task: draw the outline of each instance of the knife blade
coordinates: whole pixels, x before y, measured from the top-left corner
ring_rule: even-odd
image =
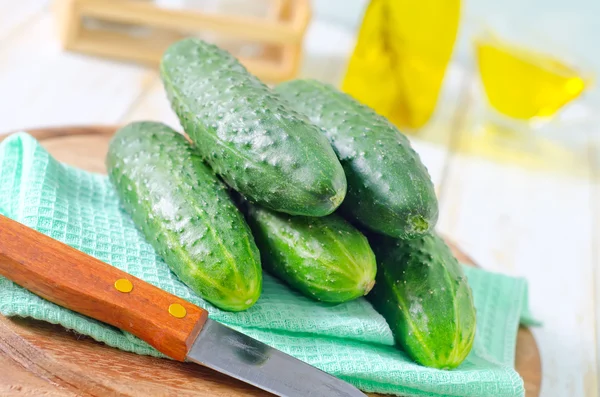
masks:
[[[159,351],[177,361],[193,362],[215,370],[282,397],[323,397],[327,396],[352,397],[366,396],[361,391],[346,382],[229,327],[208,319],[208,312],[197,306],[33,229],[0,214],[0,274],[39,296],[66,308],[129,332],[150,344]]]

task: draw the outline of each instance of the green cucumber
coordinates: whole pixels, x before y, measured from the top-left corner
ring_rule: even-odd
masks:
[[[373,286],[376,273],[376,264],[375,257],[365,236],[340,216],[333,214],[323,217],[290,216],[286,214],[276,212],[254,205],[248,205],[247,218],[262,256],[263,268],[306,296],[319,301],[331,303],[340,303],[352,300],[367,294]]]
[[[433,184],[427,170],[405,136],[385,118],[330,85],[311,80],[295,80],[279,84],[275,89],[292,106],[322,128],[342,163],[347,179],[348,191],[341,209],[346,216],[377,232],[400,238],[411,238],[429,231],[435,226],[438,216],[438,204]]]
[[[111,140],[106,162],[110,180],[115,187],[123,207],[145,238],[180,280],[205,300],[224,310],[241,311],[250,307],[258,300],[262,286],[262,274],[259,252],[247,223],[229,196],[225,186],[205,163],[183,136],[164,124],[152,122],[135,122],[121,128]]]
[[[168,98],[184,129],[203,157],[225,182],[248,199],[273,210],[294,215],[322,216],[332,213],[343,201],[346,191],[346,181],[344,171],[328,141],[313,124],[292,109],[256,77],[252,75],[229,53],[201,40],[189,38],[174,43],[165,52],[160,65],[160,73]]]
[[[378,264],[378,269],[375,287],[367,297],[376,309],[387,321],[398,343],[409,355],[415,361],[425,366],[444,369],[454,368],[463,362],[471,350],[476,330],[476,316],[471,289],[461,267],[443,240],[433,232],[410,240],[403,240],[382,236],[369,236]]]

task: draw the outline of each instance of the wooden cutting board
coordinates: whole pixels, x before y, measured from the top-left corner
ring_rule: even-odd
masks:
[[[198,365],[136,355],[118,350],[96,342],[90,338],[75,334],[59,326],[28,319],[9,319],[0,315],[0,395],[5,397],[20,396],[91,396],[95,397],[116,396],[148,397],[169,396],[209,396],[216,397],[263,396],[269,394],[240,382]],[[60,161],[94,172],[105,173],[104,159],[110,137],[115,132],[115,127],[67,127],[30,130],[28,132],[39,140],[44,147]],[[541,380],[541,365],[538,349],[532,334],[528,329],[521,327],[518,332],[516,358],[516,369],[524,379],[528,397],[538,397]],[[473,261],[449,242],[455,254],[462,262],[474,265]]]

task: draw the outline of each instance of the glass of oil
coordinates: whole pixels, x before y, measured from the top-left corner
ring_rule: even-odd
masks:
[[[472,48],[481,100],[476,103],[476,127],[471,136],[470,146],[484,147],[496,157],[516,156],[522,160],[530,160],[537,156],[548,157],[546,152],[555,152],[569,142],[568,131],[561,119],[569,106],[581,106],[581,98],[593,83],[592,77],[584,71],[586,65],[582,60],[564,50],[547,38],[535,39],[520,32],[510,36],[510,32],[502,36],[488,28],[473,37]]]
[[[567,104],[579,97],[591,83],[591,78],[584,76],[582,72],[575,67],[567,64],[556,56],[527,47],[503,40],[493,33],[488,32],[475,39],[474,44],[475,55],[481,82],[489,104],[494,110],[503,115],[516,120],[529,121],[541,119],[551,119]]]

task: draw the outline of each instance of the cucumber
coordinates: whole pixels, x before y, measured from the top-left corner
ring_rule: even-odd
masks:
[[[340,303],[352,300],[367,294],[373,286],[376,273],[376,263],[374,254],[365,236],[340,216],[333,214],[323,217],[292,216],[272,211],[256,205],[248,205],[245,212],[261,254],[264,268],[306,296],[319,301],[330,303]]]
[[[160,65],[160,73],[168,98],[184,129],[203,157],[225,182],[248,199],[273,210],[294,215],[323,216],[332,213],[343,201],[346,191],[346,181],[344,171],[331,146],[316,126],[287,106],[282,100],[257,78],[252,75],[229,53],[201,40],[189,38],[174,43],[165,52]]]
[[[467,356],[472,349],[476,328],[476,316],[471,289],[461,267],[443,240],[433,232],[410,240],[395,239],[385,236],[368,236],[377,259],[378,269],[375,287],[367,297],[374,307],[387,321],[399,346],[403,348],[413,360],[425,366],[443,369],[456,368]]]
[[[341,208],[345,216],[377,232],[400,238],[411,238],[429,231],[435,226],[438,216],[438,204],[433,184],[427,170],[405,136],[385,118],[329,85],[312,80],[294,80],[280,84],[274,89],[297,110],[309,117],[312,122],[321,127],[335,150],[344,168],[348,185],[346,198]]]
[[[250,307],[258,300],[262,286],[262,271],[259,252],[247,223],[229,196],[225,187],[182,135],[163,124],[152,122],[135,122],[121,128],[111,140],[106,162],[110,180],[115,187],[122,205],[140,231],[179,279],[202,298],[223,310],[240,311]]]

